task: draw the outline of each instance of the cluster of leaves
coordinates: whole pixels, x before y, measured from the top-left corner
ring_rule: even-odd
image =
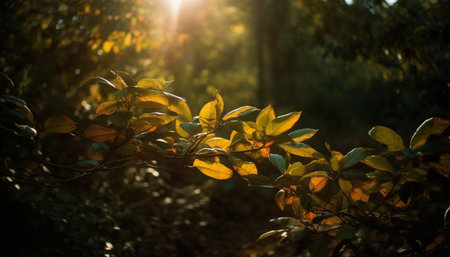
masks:
[[[450,175],[449,138],[442,135],[449,125],[450,121],[438,118],[430,118],[419,127],[411,138],[409,147],[405,146],[402,138],[390,128],[377,126],[369,130],[369,135],[378,142],[387,146],[387,150],[376,154],[373,149],[359,147],[352,150],[345,155],[328,147],[329,153],[328,157],[316,158],[305,165],[299,162],[288,164],[281,155],[269,155],[270,160],[283,174],[274,181],[274,186],[280,188],[275,197],[277,205],[283,210],[287,206],[291,207],[296,217],[281,217],[270,221],[285,227],[262,234],[260,239],[281,233],[281,242],[294,241],[298,244],[297,254],[309,249],[312,256],[322,256],[325,252],[333,250],[333,256],[344,256],[351,253],[357,256],[382,256],[407,255],[411,256],[441,254],[448,249],[448,229],[444,225],[444,212],[449,204],[448,199],[437,201],[436,196],[442,193]],[[437,181],[431,178],[440,177]]]
[[[301,129],[289,132],[299,119],[302,112],[294,112],[276,117],[273,107],[269,105],[261,110],[251,106],[244,106],[223,114],[224,102],[219,93],[202,107],[198,116],[193,117],[189,107],[184,99],[166,91],[172,82],[158,79],[145,78],[135,83],[127,73],[115,72],[116,79],[111,82],[99,77],[88,80],[84,83],[96,82],[103,84],[114,90],[107,100],[96,107],[96,118],[86,128],[79,128],[76,123],[66,116],[50,117],[45,123],[46,132],[61,133],[76,132],[94,143],[85,163],[92,166],[87,172],[99,170],[138,159],[153,167],[160,168],[168,167],[193,168],[214,179],[223,180],[231,178],[234,170],[251,185],[280,189],[274,197],[281,210],[291,207],[295,217],[280,217],[271,221],[285,227],[265,233],[259,239],[278,234],[282,236],[280,243],[292,241],[297,243],[297,255],[307,250],[314,256],[319,256],[328,251],[333,251],[334,256],[341,256],[346,253],[389,256],[393,254],[415,254],[428,253],[449,248],[442,242],[448,239],[448,232],[443,225],[443,218],[423,221],[422,216],[441,217],[448,204],[448,200],[436,200],[443,191],[442,182],[449,178],[449,141],[446,130],[450,121],[438,118],[427,119],[417,130],[411,138],[409,147],[405,146],[402,138],[391,129],[381,126],[374,127],[368,134],[375,140],[387,146],[387,150],[378,154],[374,149],[357,147],[345,155],[333,149],[327,144],[328,154],[322,154],[303,142],[313,136],[318,131],[313,129]],[[258,173],[257,165],[264,160],[268,159],[282,174],[275,179]],[[254,121],[242,119],[259,110]],[[424,226],[432,226],[433,230],[427,229],[427,233],[418,232]],[[285,152],[283,156],[274,152]],[[381,248],[387,242],[389,247]],[[433,176],[442,179],[432,180]]]

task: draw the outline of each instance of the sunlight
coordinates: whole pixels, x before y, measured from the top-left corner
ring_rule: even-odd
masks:
[[[175,18],[178,16],[180,8],[182,1],[183,0],[167,0],[168,3],[171,11],[172,17],[176,17]]]

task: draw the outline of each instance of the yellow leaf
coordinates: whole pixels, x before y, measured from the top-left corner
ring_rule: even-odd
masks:
[[[139,119],[146,121],[155,126],[159,126],[167,124],[171,122],[176,119],[176,117],[163,113],[157,112],[154,112],[150,113],[145,113],[141,115],[140,115]]]
[[[416,131],[412,137],[410,141],[410,148],[415,149],[425,144],[427,139],[431,135],[439,135],[445,131],[450,124],[450,121],[448,120],[443,119],[434,117],[426,120],[418,127]]]
[[[254,175],[258,174],[258,171],[255,164],[251,162],[241,161],[235,161],[233,164],[233,168],[237,171],[240,176],[243,176]]]
[[[360,188],[353,188],[351,192],[351,198],[355,201],[359,201],[368,202],[369,200],[369,195],[364,193],[363,192]]]
[[[294,163],[289,165],[285,173],[286,174],[296,176],[300,176],[304,174],[305,170],[305,169],[304,165],[300,162],[296,162]]]
[[[310,179],[309,188],[311,192],[317,192],[324,188],[327,183],[328,179],[327,177],[313,177]]]
[[[344,157],[340,152],[336,151],[330,151],[332,155],[332,158],[330,160],[330,164],[332,168],[333,171],[337,171],[341,170],[342,166],[342,160]]]
[[[256,119],[256,123],[258,130],[263,131],[265,131],[265,129],[269,124],[271,121],[275,119],[275,113],[273,107],[270,105],[269,105],[261,111],[258,115]]]
[[[212,178],[219,180],[225,180],[231,178],[233,173],[231,169],[220,163],[218,158],[214,158],[213,160],[208,160],[204,161],[199,159],[196,159],[193,164],[193,167],[195,167],[204,174]]]
[[[146,103],[155,103],[159,105],[160,107],[163,106],[168,106],[169,104],[169,100],[166,95],[165,96],[162,92],[154,91],[145,96],[141,96],[137,98],[137,102],[135,103],[142,105],[144,108]]]
[[[115,101],[108,101],[104,102],[98,106],[96,110],[96,114],[97,116],[104,115],[110,115],[114,113],[118,108],[118,102],[114,100]]]
[[[109,53],[113,47],[114,46],[114,42],[109,40],[107,42],[106,40],[103,44],[103,50],[105,53]]]
[[[162,79],[158,79],[144,78],[138,82],[137,87],[144,88],[152,89],[161,90],[163,89],[163,85],[167,82],[166,81]]]
[[[275,119],[271,120],[265,130],[266,134],[272,136],[277,136],[287,131],[293,127],[300,117],[301,113],[302,112],[293,112],[291,113],[276,117]]]
[[[251,106],[243,106],[239,108],[238,108],[227,113],[223,118],[224,121],[243,116],[259,109],[256,108]]]
[[[64,115],[56,115],[58,116],[53,116],[48,118],[45,122],[44,125],[44,129],[46,132],[53,133],[67,133],[71,132],[77,128],[77,123],[76,123],[66,116]]]
[[[301,157],[314,158],[319,158],[323,157],[322,154],[321,154],[314,149],[307,145],[303,143],[299,142],[296,142],[292,143],[285,143],[278,146],[287,152]]]
[[[212,101],[209,102],[203,106],[199,114],[199,121],[202,126],[204,131],[212,130],[213,129],[217,126],[219,118],[222,113],[224,105],[223,101],[220,95],[221,94],[216,94],[216,99]]]
[[[105,127],[102,126],[97,124],[92,124],[94,125],[91,125],[84,131],[83,136],[87,139],[92,141],[99,142],[111,141],[115,139],[120,133],[118,130]]]
[[[223,149],[227,151],[227,150],[230,145],[230,141],[226,139],[218,137],[214,137],[209,139],[204,143],[211,147],[217,147]]]
[[[189,107],[185,101],[177,101],[174,103],[169,105],[168,108],[171,111],[176,113],[180,115],[179,118],[180,120],[184,122],[188,122],[192,121],[192,116],[191,111]]]
[[[369,135],[375,140],[380,143],[387,145],[389,151],[400,151],[406,148],[404,145],[403,140],[396,132],[389,128],[382,126],[376,126],[369,131]]]
[[[180,126],[183,123],[178,119],[176,119],[175,124],[175,130],[179,136],[183,137],[184,138],[188,138],[190,133],[185,130]]]

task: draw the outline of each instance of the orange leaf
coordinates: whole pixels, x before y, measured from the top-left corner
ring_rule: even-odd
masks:
[[[45,131],[51,133],[67,133],[71,132],[77,128],[77,123],[76,123],[66,116],[64,115],[56,115],[58,116],[54,116],[50,117],[45,121],[44,126]]]
[[[351,198],[355,201],[359,201],[368,202],[369,200],[369,195],[362,192],[363,191],[359,188],[353,188],[351,194]]]
[[[87,139],[92,140],[90,141],[100,142],[111,141],[115,139],[120,133],[118,130],[105,127],[102,126],[97,124],[92,124],[94,125],[91,125],[84,131],[83,136]]]
[[[317,216],[318,215],[313,212],[306,212],[306,210],[303,216],[304,216],[311,224],[313,220],[316,216],[317,218]]]
[[[324,188],[324,187],[327,183],[328,179],[327,177],[312,177],[310,180],[309,187],[312,192],[317,192]]]

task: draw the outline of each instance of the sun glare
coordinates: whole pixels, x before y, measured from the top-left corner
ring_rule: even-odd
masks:
[[[173,16],[176,17],[178,16],[182,0],[167,0]]]

